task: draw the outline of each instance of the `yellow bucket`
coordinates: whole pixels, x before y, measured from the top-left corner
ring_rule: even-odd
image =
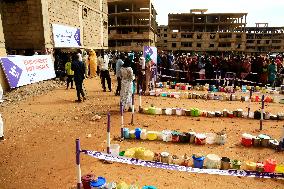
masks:
[[[280,165],[282,164],[278,165],[277,165],[275,169],[275,172],[278,173],[284,173],[284,165]]]
[[[156,132],[150,131],[147,133],[147,139],[150,140],[156,140],[157,139],[157,135]]]

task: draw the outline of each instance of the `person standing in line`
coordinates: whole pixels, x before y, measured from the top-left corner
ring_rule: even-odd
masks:
[[[276,65],[274,60],[271,61],[273,62],[269,64],[268,69],[268,80],[269,84],[273,87],[275,87],[275,83],[277,72],[277,65]]]
[[[119,96],[120,95],[121,85],[121,68],[124,63],[123,61],[125,60],[125,56],[124,53],[121,53],[119,56],[119,58],[116,63],[116,70],[115,68],[116,72],[117,81],[118,83],[117,82],[117,87],[116,91],[115,96]]]
[[[133,71],[131,67],[131,60],[127,57],[125,60],[123,65],[121,69],[120,68],[121,76],[121,89],[120,94],[121,102],[124,108],[125,109],[129,108],[128,111],[131,111],[132,98],[133,88],[132,90],[133,84],[133,78],[134,76]]]
[[[71,89],[74,89],[73,84],[74,72],[71,68],[72,62],[71,64],[71,59],[72,58],[68,57],[68,60],[66,64],[65,65],[65,69],[67,76],[67,85],[66,89],[70,88],[69,87],[70,82],[71,84]]]
[[[84,100],[86,100],[84,91],[83,90],[83,82],[85,78],[85,71],[86,69],[84,63],[81,61],[79,61],[79,57],[78,55],[74,55],[72,59],[73,60],[71,66],[71,68],[74,72],[74,79],[76,87],[77,95],[78,100],[75,100],[75,102],[82,102],[81,95],[82,97],[84,102]]]
[[[107,80],[108,88],[110,92],[112,91],[111,84],[111,80],[109,72],[109,58],[106,52],[103,51],[101,60],[100,61],[101,78],[102,88],[103,88],[103,92],[106,92],[105,80]]]

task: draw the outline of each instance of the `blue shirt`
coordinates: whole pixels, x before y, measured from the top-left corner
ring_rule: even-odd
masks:
[[[122,66],[124,63],[121,59],[118,59],[116,63],[116,77],[121,77],[121,70],[120,70]]]

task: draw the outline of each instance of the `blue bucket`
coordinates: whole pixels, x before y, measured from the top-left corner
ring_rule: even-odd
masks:
[[[129,132],[129,128],[123,128],[123,135],[125,139],[129,139],[130,137]]]
[[[198,168],[202,169],[203,167],[205,157],[204,156],[196,158],[195,156],[192,156],[194,165],[194,168]]]
[[[95,180],[91,181],[90,186],[94,188],[99,188],[103,187],[106,183],[106,179],[103,177],[98,177],[97,180]]]
[[[158,189],[156,187],[152,186],[145,186],[141,189]]]
[[[140,139],[141,129],[140,128],[136,128],[135,131],[135,135],[136,139]]]

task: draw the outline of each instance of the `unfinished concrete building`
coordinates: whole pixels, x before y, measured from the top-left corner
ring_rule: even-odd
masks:
[[[206,14],[207,9],[192,9],[190,13],[174,14],[168,14],[168,24],[169,29],[168,34],[168,41],[167,49],[173,51],[205,51],[210,52],[239,51],[243,52],[245,50],[246,36],[245,31],[246,23],[246,19],[247,13],[214,13]]]
[[[152,0],[108,0],[109,20],[109,47],[111,50],[124,51],[142,51],[144,46],[155,46],[156,40],[157,25],[156,18],[157,13],[151,1]]]
[[[108,49],[108,19],[107,0],[2,0],[0,9],[2,17],[4,35],[6,44],[6,49],[13,54],[21,54],[30,55],[35,51],[42,54],[47,52],[52,52],[53,48],[57,48],[54,43],[54,39],[53,37],[54,31],[53,24],[76,28],[80,31],[80,41],[81,43],[79,48],[96,49]]]
[[[277,53],[284,52],[284,27],[270,27],[269,28],[268,23],[256,23],[256,27],[246,27],[246,52],[252,54],[258,53],[259,54],[265,54],[269,52]]]
[[[160,25],[162,26],[158,26],[157,33],[158,33],[156,46],[157,46],[158,49],[168,50],[168,26],[164,25]]]

